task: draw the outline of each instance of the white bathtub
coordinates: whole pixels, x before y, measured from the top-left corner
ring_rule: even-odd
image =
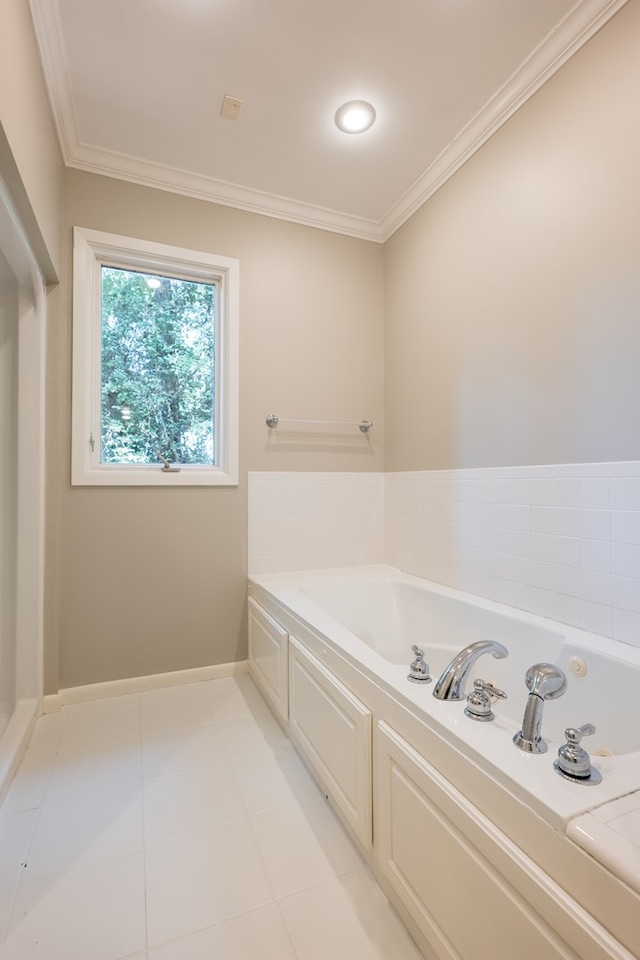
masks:
[[[264,597],[268,596],[399,702],[410,709],[458,751],[478,765],[554,827],[563,831],[572,817],[640,788],[640,724],[633,719],[640,688],[640,650],[413,577],[384,566],[313,572],[265,575],[251,578]],[[479,659],[470,677],[483,677],[507,692],[508,699],[494,705],[495,722],[477,723],[464,716],[464,702],[442,702],[432,696],[434,683],[418,685],[407,681],[408,665],[413,658],[411,644],[422,647],[434,681],[455,653],[474,641],[491,639],[503,643],[510,655],[502,661],[486,655]],[[515,747],[511,739],[521,726],[528,693],[524,680],[526,668],[543,660],[561,666],[568,679],[568,691],[558,700],[545,702],[542,733],[550,749],[543,755],[529,755]],[[566,727],[577,727],[589,721],[596,726],[596,734],[583,740],[595,767],[602,773],[602,784],[585,786],[566,781],[552,767]],[[575,657],[586,666],[586,676],[575,673]]]

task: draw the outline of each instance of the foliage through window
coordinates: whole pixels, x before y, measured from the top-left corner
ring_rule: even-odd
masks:
[[[102,265],[101,427],[101,460],[106,463],[157,463],[159,453],[169,462],[183,464],[213,464],[215,460],[215,284],[205,284],[164,276],[156,276]]]
[[[73,484],[237,484],[238,261],[173,247],[74,228],[74,363],[72,477]]]

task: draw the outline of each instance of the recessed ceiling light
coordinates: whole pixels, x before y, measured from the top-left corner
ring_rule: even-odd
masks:
[[[372,126],[376,117],[376,113],[374,107],[366,101],[358,100],[353,100],[342,105],[337,111],[335,115],[335,122],[339,129],[346,133],[357,133],[364,132]]]

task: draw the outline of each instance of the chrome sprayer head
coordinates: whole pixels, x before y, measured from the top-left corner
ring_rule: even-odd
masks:
[[[532,665],[527,671],[525,677],[525,683],[530,692],[540,697],[544,700],[558,698],[564,693],[567,687],[567,679],[563,671],[557,665],[543,662]]]

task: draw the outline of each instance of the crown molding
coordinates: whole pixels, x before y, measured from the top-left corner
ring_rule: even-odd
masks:
[[[626,4],[629,0],[579,0],[566,16],[529,56],[496,93],[417,179],[379,223],[383,243],[408,219],[522,106],[610,19]]]
[[[78,126],[69,79],[69,72],[66,52],[62,38],[62,32],[59,20],[57,3],[53,0],[28,0],[36,39],[42,64],[43,74],[63,161],[67,164],[75,154],[79,146]]]
[[[381,243],[380,224],[376,221],[358,217],[220,180],[121,154],[79,145],[66,162],[69,167],[168,191],[254,213]]]
[[[629,0],[579,0],[564,18],[399,199],[380,221],[359,217],[249,188],[192,172],[164,166],[147,160],[107,151],[81,143],[69,79],[69,74],[55,0],[29,0],[37,40],[52,111],[64,162],[69,167],[160,189],[258,214],[380,243],[385,241],[421,206],[555,73],[610,19],[626,4]]]

